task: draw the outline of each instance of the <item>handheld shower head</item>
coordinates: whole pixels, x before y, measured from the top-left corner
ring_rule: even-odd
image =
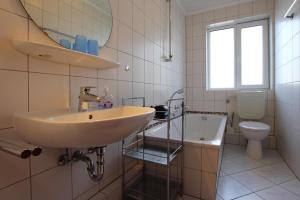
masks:
[[[178,90],[173,93],[170,97],[170,99],[173,99],[176,94],[182,94],[184,91],[184,89],[182,88]]]

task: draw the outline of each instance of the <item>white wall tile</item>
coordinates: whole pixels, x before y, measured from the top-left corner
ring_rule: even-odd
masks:
[[[139,8],[138,7],[138,6],[134,4],[133,15],[133,29],[137,32],[143,35],[144,35],[145,29],[145,17],[143,11]]]
[[[145,80],[145,64],[144,60],[134,57],[133,58],[133,63],[132,67],[133,75],[133,81],[136,82],[144,82]]]
[[[29,95],[29,110],[32,111],[52,110],[55,109],[65,109],[69,108],[69,76],[53,75],[47,74],[29,73],[29,88],[30,86]]]
[[[65,149],[49,148],[43,147],[43,149],[42,154],[37,157],[31,157],[31,174],[34,175],[42,172],[49,169],[56,167],[58,164],[57,160],[59,156],[65,153]]]
[[[77,200],[81,200],[92,199],[96,199],[95,195],[96,196],[97,196],[102,193],[98,193],[99,191],[99,187],[100,186],[96,185],[95,186],[91,188],[87,191],[79,195],[79,196],[74,199]]]
[[[131,29],[127,26],[121,23],[119,23],[118,26],[118,49],[123,52],[125,52],[131,54],[132,54],[132,48],[133,50],[132,43],[133,39],[132,38],[132,29]]]
[[[201,198],[203,199],[210,200],[214,200],[216,199],[217,181],[217,177],[215,173],[202,172],[201,187]]]
[[[30,190],[30,183],[29,179],[26,179],[26,180],[19,183],[13,185],[2,190],[0,190],[0,199],[5,199],[10,200],[8,199],[15,200],[29,200],[31,199]]]
[[[27,160],[23,160],[14,156],[1,151],[0,154],[1,159],[0,172],[1,179],[0,180],[0,188],[3,188],[7,186],[22,180],[29,177],[29,161]]]
[[[121,65],[118,69],[118,80],[128,81],[132,81],[132,57],[131,55],[120,52],[118,54],[118,59]],[[126,69],[126,68],[128,64],[129,68],[128,72]]]
[[[152,83],[153,85],[154,79],[154,73],[153,75],[154,71],[153,72],[154,68],[154,64],[150,62],[146,61],[145,64],[145,83]]]
[[[132,96],[132,82],[122,81],[118,81],[118,87],[119,97],[118,95],[119,100],[118,104],[121,105],[122,101],[122,98],[131,98]]]
[[[27,17],[27,14],[25,10],[22,6],[22,4],[18,2],[16,4],[16,1],[6,0],[2,0],[0,3],[0,8],[7,11],[12,12],[18,15],[20,15],[26,17]]]
[[[154,88],[153,84],[145,84],[145,91],[146,105],[149,106],[153,105],[154,101],[153,97],[154,93]]]
[[[10,19],[8,20],[0,20],[0,26],[6,28],[2,28],[0,32],[0,43],[1,47],[0,52],[0,68],[2,69],[6,69],[19,70],[26,71],[27,69],[27,57],[26,55],[19,52],[12,46],[11,39],[17,39],[26,40],[28,36],[28,20],[23,17],[18,16],[3,10],[0,10],[0,18],[3,19]]]
[[[196,170],[201,170],[202,156],[201,149],[202,149],[201,147],[197,148],[193,146],[191,146],[185,145],[184,150],[184,165],[187,169],[188,168]]]
[[[201,196],[201,171],[185,168],[184,171],[184,194],[195,197],[200,198]]]
[[[133,0],[134,5],[143,11],[145,10],[145,0]]]
[[[131,27],[132,27],[133,11],[133,7],[132,0],[119,0],[119,12],[118,16],[120,21],[125,24]]]
[[[73,76],[88,77],[93,78],[97,78],[97,69],[87,68],[76,66],[70,66],[70,75]]]
[[[134,31],[133,32],[133,55],[142,59],[144,59],[145,41],[144,36]]]
[[[154,72],[153,76],[154,74],[153,80],[154,84],[161,84],[161,75],[162,77],[161,69],[160,65],[154,64],[154,68],[153,68],[154,70]]]
[[[29,57],[29,71],[32,72],[47,73],[65,75],[69,75],[69,65],[65,64],[56,63],[31,57]]]
[[[145,88],[144,83],[139,83],[133,82],[133,97],[142,97],[146,96],[144,94]],[[142,106],[141,101],[136,101],[135,104],[136,102],[138,106],[141,106],[141,104]]]
[[[83,162],[74,162],[76,163],[72,163],[72,185],[73,195],[75,198],[79,196],[81,194],[89,190],[89,188],[95,187],[97,184],[97,183],[91,180],[88,175],[86,169],[87,169],[87,165]],[[94,161],[92,162],[96,162],[96,157],[95,155],[91,155],[90,158]]]
[[[103,180],[104,179],[100,184],[100,186],[102,189],[101,184],[105,182],[105,180],[110,180],[108,179],[114,180],[120,175],[121,169],[121,146],[120,142],[119,142],[108,145],[106,148],[105,157],[105,171],[106,169]],[[103,184],[106,185],[108,184]]]
[[[0,128],[5,128],[12,127],[13,125],[13,121],[12,116],[14,113],[21,112],[27,112],[28,110],[28,77],[27,73],[23,72],[10,71],[0,70],[0,89],[4,95],[0,98],[2,98],[0,106],[1,111],[0,120]]]
[[[153,42],[146,38],[145,39],[145,60],[152,62],[154,61],[154,44]]]
[[[208,172],[217,173],[218,169],[219,154],[219,150],[217,149],[215,149],[203,147],[202,150],[202,170]]]
[[[42,199],[47,200],[54,200],[52,199],[61,200],[72,199],[71,172],[70,166],[68,164],[67,166],[54,168],[46,172],[33,177],[31,182],[32,186],[32,199],[34,200],[38,200]]]

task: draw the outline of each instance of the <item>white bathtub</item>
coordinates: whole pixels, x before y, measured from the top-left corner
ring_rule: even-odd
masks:
[[[226,121],[227,117],[225,115],[203,114],[193,113],[189,113],[185,115],[185,120],[184,125],[185,123],[184,134],[184,140],[185,144],[204,145],[210,145],[215,148],[220,148],[223,140],[226,125]],[[167,138],[167,124],[165,123],[147,131],[146,134],[149,137],[164,139]],[[170,139],[175,140],[180,140],[181,134],[181,117],[171,122]]]
[[[224,115],[201,114],[194,113],[190,113],[185,115],[185,136],[184,138],[185,142],[196,144],[200,144],[211,145],[215,147],[220,148],[221,145],[223,140],[226,126],[226,121],[227,117]]]
[[[216,199],[217,184],[222,155],[223,140],[225,132],[226,122],[227,117],[224,115],[204,114],[194,113],[189,113],[185,115],[184,142],[184,191],[185,195],[191,196],[197,199],[212,200]],[[153,140],[160,140],[167,138],[167,124],[165,123],[146,131],[146,137],[149,137]],[[171,122],[170,138],[177,141],[181,139],[181,117]]]

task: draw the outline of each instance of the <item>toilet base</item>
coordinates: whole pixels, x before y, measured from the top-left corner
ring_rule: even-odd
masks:
[[[250,158],[257,159],[261,159],[262,157],[262,146],[261,141],[252,140],[248,140],[247,151],[246,149],[247,154]]]

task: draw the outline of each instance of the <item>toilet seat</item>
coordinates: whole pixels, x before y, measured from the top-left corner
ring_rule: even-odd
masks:
[[[239,126],[241,128],[248,131],[253,132],[270,131],[270,126],[266,124],[261,122],[248,121],[244,121],[240,123]]]

